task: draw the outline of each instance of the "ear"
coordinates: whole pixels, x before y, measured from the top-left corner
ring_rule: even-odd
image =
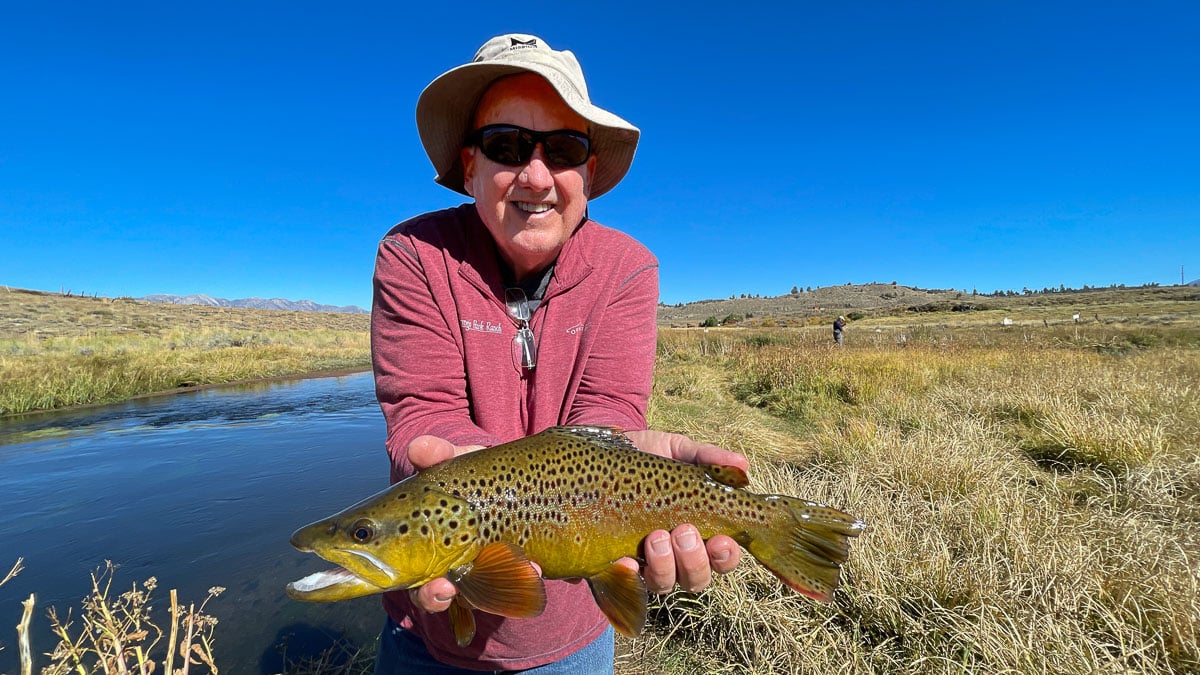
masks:
[[[586,174],[584,177],[584,194],[590,197],[591,193],[592,180],[595,171],[597,160],[596,155],[592,154],[588,159],[586,165]]]
[[[472,185],[475,169],[476,148],[473,146],[465,147],[460,150],[460,159],[463,169],[464,191],[469,195],[473,197]]]

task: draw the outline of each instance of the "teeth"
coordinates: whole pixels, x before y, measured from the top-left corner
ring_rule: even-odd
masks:
[[[553,209],[553,205],[542,203],[514,202],[515,204],[520,210],[531,213],[542,213]]]

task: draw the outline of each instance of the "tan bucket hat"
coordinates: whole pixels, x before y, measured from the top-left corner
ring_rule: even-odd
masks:
[[[591,103],[581,68],[572,51],[554,50],[541,38],[525,34],[507,34],[489,39],[477,52],[472,62],[446,71],[426,87],[419,98],[416,111],[418,131],[424,147],[437,172],[436,183],[466,195],[460,153],[470,130],[474,111],[485,90],[496,80],[504,76],[525,72],[533,72],[545,78],[556,90],[567,105],[590,123],[589,133],[596,158],[596,166],[591,182],[590,198],[598,197],[611,189],[625,176],[631,164],[640,134],[639,129],[621,118]]]

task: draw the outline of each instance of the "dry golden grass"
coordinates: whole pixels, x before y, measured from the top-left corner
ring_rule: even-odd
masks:
[[[786,590],[763,567],[749,561],[699,596],[675,594],[657,604],[650,636],[620,643],[621,672],[836,673],[1182,673],[1200,670],[1200,395],[1200,334],[1193,319],[1168,326],[1093,326],[1059,335],[1042,325],[1022,331],[982,325],[953,328],[939,324],[904,328],[906,339],[853,326],[848,349],[833,349],[825,329],[775,331],[663,331],[652,415],[654,427],[677,428],[750,455],[752,489],[807,497],[848,509],[868,522],[868,530],[855,544],[842,589],[831,606],[816,605]]]

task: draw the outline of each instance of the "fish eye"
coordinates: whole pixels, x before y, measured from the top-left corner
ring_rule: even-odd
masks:
[[[374,538],[375,534],[373,525],[367,521],[360,521],[353,526],[351,533],[352,538],[357,542],[364,543]]]

